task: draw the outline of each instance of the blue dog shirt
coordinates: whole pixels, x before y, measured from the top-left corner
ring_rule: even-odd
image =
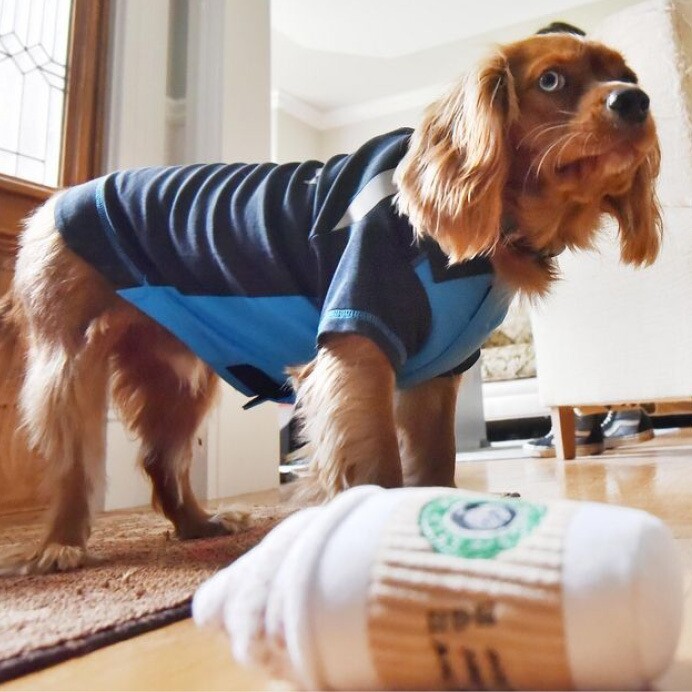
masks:
[[[227,381],[245,395],[280,401],[292,400],[285,369],[314,359],[321,339],[329,333],[357,333],[372,339],[390,359],[401,387],[408,387],[447,372],[463,370],[476,360],[481,344],[505,316],[512,293],[496,281],[489,260],[481,258],[448,267],[446,256],[431,239],[417,244],[410,223],[395,210],[393,172],[407,150],[411,130],[403,129],[371,140],[353,154],[333,157],[323,164],[315,161],[282,165],[215,164],[149,168],[117,172],[65,191],[56,204],[56,223],[68,246],[110,281],[121,296],[169,330]]]

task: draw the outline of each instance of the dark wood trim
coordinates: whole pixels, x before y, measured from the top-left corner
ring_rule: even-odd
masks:
[[[9,176],[0,175],[0,257],[14,251],[16,244],[16,238],[20,229],[20,220],[24,218],[55,191],[52,188],[37,184],[19,180]]]
[[[0,190],[10,194],[20,195],[28,199],[32,199],[36,202],[41,202],[48,198],[55,190],[51,187],[23,180],[0,173]]]
[[[110,0],[73,0],[66,92],[60,186],[69,186],[91,179],[102,172],[105,103],[110,9]]]

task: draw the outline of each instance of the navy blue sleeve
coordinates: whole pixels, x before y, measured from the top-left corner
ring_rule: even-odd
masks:
[[[335,269],[323,303],[318,333],[318,343],[329,333],[356,333],[371,339],[383,350],[396,370],[400,369],[409,356],[417,352],[428,337],[430,326],[430,313],[427,297],[411,263],[412,253],[410,230],[401,226],[408,223],[396,215],[392,205],[392,197],[386,197],[363,218],[348,226],[313,238],[314,243],[328,243],[329,235],[343,234],[346,245]]]

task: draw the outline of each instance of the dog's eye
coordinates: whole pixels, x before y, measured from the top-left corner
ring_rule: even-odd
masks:
[[[566,81],[564,75],[554,70],[545,71],[539,78],[538,85],[540,89],[546,92],[554,92],[563,88]]]

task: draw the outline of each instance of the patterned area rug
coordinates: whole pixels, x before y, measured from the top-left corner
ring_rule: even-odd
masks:
[[[171,536],[171,526],[165,519],[146,511],[106,514],[97,520],[90,543],[90,554],[97,559],[97,564],[72,572],[42,576],[0,577],[0,682],[4,681],[181,619],[189,615],[191,595],[201,582],[257,544],[270,529],[290,512],[282,507],[271,508],[255,506],[250,508],[251,520],[249,528],[233,536],[191,541],[180,541]],[[38,538],[40,528],[35,525],[0,528],[0,550],[28,544]]]

